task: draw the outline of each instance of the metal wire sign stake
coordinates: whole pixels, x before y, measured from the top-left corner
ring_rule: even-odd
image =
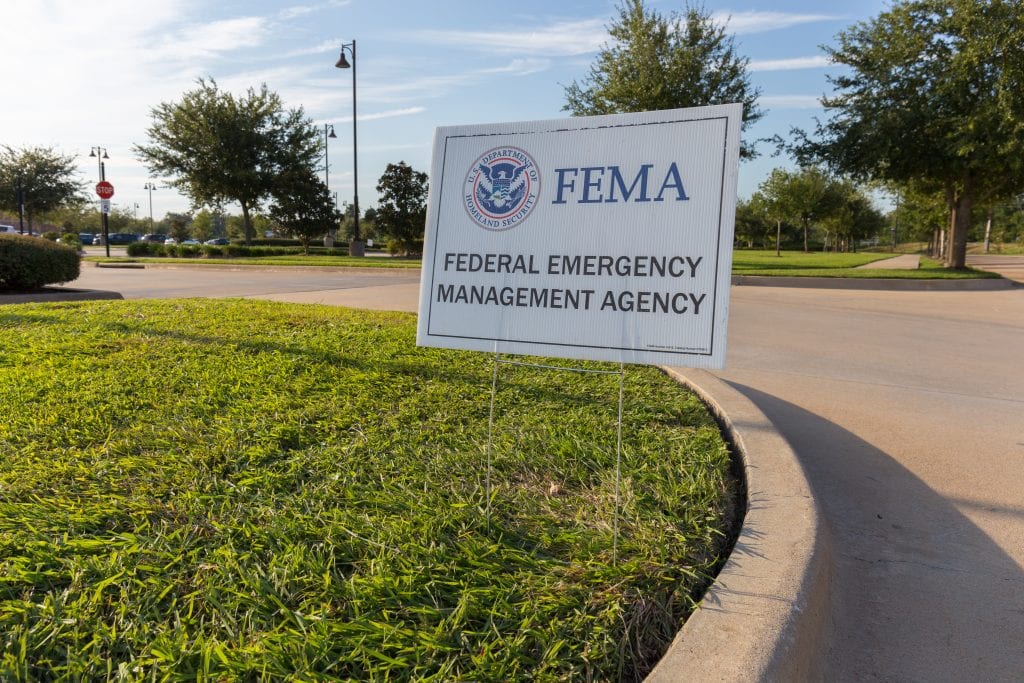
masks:
[[[494,416],[498,374],[498,369],[501,364],[506,365],[539,369],[601,375],[618,375],[618,404],[616,426],[616,447],[612,563],[614,567],[617,563],[617,554],[619,535],[619,519],[621,475],[623,405],[624,364],[620,363],[619,369],[615,371],[540,364],[501,359],[499,352],[495,351],[493,363],[488,426],[488,438],[486,450],[485,505],[486,532],[490,533],[492,489]]]

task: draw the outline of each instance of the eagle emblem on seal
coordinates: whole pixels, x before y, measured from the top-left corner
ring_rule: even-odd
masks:
[[[464,204],[468,214],[477,224],[489,230],[506,230],[525,220],[538,203],[540,187],[540,175],[535,161],[527,152],[517,147],[507,146],[492,149],[477,157],[470,167],[465,181]]]

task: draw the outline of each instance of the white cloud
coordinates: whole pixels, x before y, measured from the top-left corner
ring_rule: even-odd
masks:
[[[503,66],[491,67],[450,74],[425,76],[404,81],[378,79],[366,85],[359,85],[359,101],[390,103],[421,99],[425,97],[437,98],[444,95],[456,88],[484,80],[493,75],[498,74],[514,76],[523,76],[546,70],[551,65],[548,59],[516,59]]]
[[[287,20],[307,15],[317,11],[317,6],[301,5],[297,5],[283,9],[277,15],[280,20]]]
[[[149,58],[186,61],[193,63],[242,48],[248,49],[264,44],[271,35],[271,24],[265,17],[254,16],[187,25],[168,36],[155,47]]]
[[[773,109],[821,109],[820,96],[806,95],[778,95],[776,96],[763,96],[758,99],[758,104]]]
[[[845,20],[842,16],[818,14],[804,14],[769,11],[747,11],[731,13],[723,11],[713,13],[713,19],[718,23],[726,25],[728,31],[737,34],[747,34],[764,32],[782,29],[810,23]]]
[[[596,52],[609,38],[606,28],[607,18],[566,21],[530,30],[490,31],[428,30],[417,32],[412,36],[423,41],[457,47],[485,50],[490,53],[520,53],[541,56],[569,56]]]
[[[752,71],[778,71],[807,69],[827,67],[833,64],[826,55],[770,60],[751,60],[748,68]]]
[[[321,54],[340,51],[340,46],[344,41],[336,39],[329,39],[310,47],[293,50],[280,55],[268,55],[267,59],[274,60]]]
[[[359,114],[357,118],[361,121],[377,120],[382,119],[413,115],[426,111],[426,108],[422,106],[416,106],[407,108],[383,111],[366,114]],[[351,117],[348,117],[348,121],[351,121]]]

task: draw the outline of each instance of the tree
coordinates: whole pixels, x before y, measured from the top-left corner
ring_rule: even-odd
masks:
[[[218,208],[225,202],[237,202],[241,207],[245,240],[251,244],[253,233],[251,216],[270,195],[278,176],[287,168],[312,168],[323,152],[319,130],[305,117],[301,108],[286,111],[278,95],[269,91],[264,83],[259,91],[250,88],[243,98],[218,90],[216,81],[199,79],[198,88],[185,93],[180,102],[160,104],[152,110],[153,125],[147,131],[151,144],[134,146],[136,152],[153,173],[167,177],[169,183],[190,197],[195,205]]]
[[[428,189],[428,178],[426,173],[414,170],[402,160],[397,164],[388,164],[377,185],[380,196],[375,222],[378,230],[384,235],[400,242],[407,254],[416,250],[415,241],[423,239],[425,230],[426,204]]]
[[[903,183],[889,183],[885,186],[891,192],[895,192],[899,200],[893,214],[894,227],[906,241],[919,241],[928,243],[928,253],[935,258],[943,258],[939,247],[943,243],[942,236],[949,223],[949,211],[944,190],[940,185],[920,182],[907,182]]]
[[[205,242],[213,237],[214,227],[213,215],[208,209],[204,209],[197,212],[192,220],[191,229],[191,233],[193,238],[201,242]]]
[[[618,7],[619,17],[608,29],[614,43],[603,47],[582,83],[574,82],[565,89],[567,102],[564,109],[577,116],[658,110],[739,102],[743,104],[743,131],[763,116],[764,112],[757,107],[758,90],[750,84],[748,71],[749,59],[738,54],[731,36],[702,8],[687,6],[682,15],[675,13],[667,17],[646,8],[642,0],[626,0]],[[743,158],[757,156],[754,147],[744,142],[740,147]]]
[[[950,212],[950,245],[945,256],[947,267],[964,268],[972,205],[989,197],[1012,195],[1024,188],[1024,3],[1001,0],[902,0],[872,20],[857,24],[838,35],[839,47],[826,49],[833,62],[850,67],[850,73],[830,78],[836,92],[822,101],[831,118],[817,126],[816,141],[803,138],[796,148],[801,155],[827,161],[835,170],[861,178],[900,182],[929,181],[942,186]]]
[[[270,210],[270,218],[278,222],[284,231],[300,240],[305,254],[309,255],[309,247],[311,240],[325,236],[338,225],[341,215],[334,203],[333,195],[318,175],[311,169],[296,168],[285,172],[279,178],[274,191],[275,198]]]
[[[747,200],[739,200],[736,207],[734,236],[738,244],[745,244],[747,248],[754,248],[758,242],[767,247],[774,232],[774,227],[763,202],[760,197],[756,195]]]
[[[836,251],[856,251],[857,242],[868,237],[876,237],[885,225],[885,217],[873,204],[870,198],[853,182],[847,180],[834,183],[830,191],[834,194],[833,204],[824,222],[835,236]]]
[[[190,229],[193,218],[191,214],[183,213],[168,212],[160,223],[158,231],[169,235],[174,239],[181,242],[190,238]]]
[[[806,217],[807,223],[813,208],[801,194],[802,189],[799,181],[800,173],[776,167],[759,186],[752,199],[776,225],[776,255],[781,255],[782,229],[784,223],[794,220],[801,220]]]
[[[20,215],[20,205],[23,203],[29,234],[33,232],[33,223],[36,216],[59,208],[81,198],[82,183],[78,180],[74,156],[63,155],[50,147],[23,148],[18,150],[6,145],[0,148],[0,208]]]

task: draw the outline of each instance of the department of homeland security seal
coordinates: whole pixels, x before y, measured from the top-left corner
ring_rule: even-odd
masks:
[[[475,160],[471,166],[464,182],[464,205],[470,218],[480,226],[490,231],[504,231],[514,227],[526,219],[538,203],[540,184],[539,172],[536,163],[524,150],[515,147],[505,146],[489,150]]]

